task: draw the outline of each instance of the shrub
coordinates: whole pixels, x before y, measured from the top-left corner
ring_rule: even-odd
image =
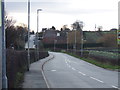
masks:
[[[8,84],[9,89],[10,88],[15,88],[19,86],[17,85],[21,82],[20,78],[21,79],[24,74],[24,73],[27,69],[27,51],[23,50],[24,51],[17,51],[9,49],[6,51],[7,57],[6,56],[7,62],[7,70]],[[36,61],[36,52],[33,50],[31,50],[30,53],[30,61],[31,63]],[[40,58],[39,56],[40,59],[48,56],[48,52],[46,52],[42,51],[41,53],[40,51]]]
[[[109,63],[114,65],[118,65],[118,55],[120,54],[116,53],[109,52],[101,51],[90,51],[89,53],[89,57],[93,58],[101,62],[105,63]]]

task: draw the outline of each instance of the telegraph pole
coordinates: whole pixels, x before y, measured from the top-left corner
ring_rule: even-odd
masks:
[[[78,29],[75,29],[75,41],[74,48],[76,54],[76,30]]]
[[[68,50],[68,31],[67,33],[67,52]]]
[[[30,0],[28,0],[28,64],[27,69],[29,72],[30,60],[30,54],[29,47],[29,43],[30,31]]]
[[[1,0],[0,1],[0,90],[2,89],[2,30],[1,25],[2,27],[1,23],[2,25],[1,21],[2,22],[1,18],[2,19],[1,11],[2,12],[1,8],[1,4],[2,4]]]
[[[37,9],[37,48],[36,46],[37,54],[37,61],[39,58],[39,46],[38,37],[39,25],[39,11],[42,11],[42,9]]]
[[[83,36],[83,31],[81,29],[81,58],[83,55],[83,39],[84,41]]]
[[[5,14],[4,9],[4,0],[2,0],[1,5],[2,15],[1,13],[2,19],[2,28],[1,26],[2,31],[0,33],[2,35],[0,35],[2,39],[1,38],[2,42],[0,41],[1,42],[2,50],[2,88],[6,89],[7,88],[8,88],[7,78],[6,73],[6,44],[5,35],[5,31],[4,18],[4,12]]]

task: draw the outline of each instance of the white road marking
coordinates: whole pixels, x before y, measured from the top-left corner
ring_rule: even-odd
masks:
[[[102,83],[104,83],[104,82],[100,80],[93,77],[89,77],[91,78]]]
[[[113,85],[111,86],[114,88],[119,88]]]
[[[65,61],[66,63],[66,58]]]
[[[72,67],[70,65],[67,67]]]
[[[50,71],[55,72],[57,70],[52,70]]]
[[[68,62],[67,65],[68,66],[69,66]]]
[[[73,68],[71,69],[75,70],[77,69]]]
[[[68,60],[66,60],[70,63],[72,61]]]
[[[85,76],[87,74],[85,74],[81,72],[77,72]]]

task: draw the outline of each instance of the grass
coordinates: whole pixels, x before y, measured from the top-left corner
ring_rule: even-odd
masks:
[[[90,53],[90,55],[103,57],[113,59],[118,59],[118,57],[120,54],[111,52],[101,51],[90,51],[89,55]]]
[[[81,57],[77,55],[70,53],[66,52],[62,52],[67,54],[73,56],[80,59],[90,63],[100,67],[103,68],[107,69],[114,70],[120,69],[120,66],[116,65],[115,66],[108,63],[102,63],[98,61],[91,58],[87,58]]]
[[[23,83],[24,77],[24,73],[22,72],[18,72],[16,78],[15,86],[13,87],[17,88],[21,88],[22,87],[21,84]]]
[[[22,84],[24,81],[24,74],[26,70],[26,67],[25,66],[21,68],[20,72],[17,72],[16,77],[16,79],[15,86],[13,87],[18,88],[22,88]]]

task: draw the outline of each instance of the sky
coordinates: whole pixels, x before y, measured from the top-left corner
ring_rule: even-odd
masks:
[[[95,23],[97,27],[100,26],[104,27],[103,28],[103,30],[109,30],[113,28],[118,28],[118,4],[119,0],[30,0],[31,4],[30,24],[31,31],[32,30],[37,31],[37,9],[41,9],[43,10],[39,12],[39,31],[41,31],[41,28],[50,28],[55,25],[56,29],[60,30],[60,28],[64,25],[68,25],[69,27],[77,20],[83,21],[84,22],[84,26],[83,30],[90,31],[88,30],[92,31],[95,30]],[[27,24],[28,17],[27,16],[27,1],[29,0],[19,0],[21,1],[15,0],[5,0],[5,9],[8,15],[9,16],[16,20],[18,22],[15,24],[23,23]]]

